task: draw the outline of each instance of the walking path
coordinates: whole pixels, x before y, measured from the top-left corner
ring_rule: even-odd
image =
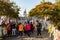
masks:
[[[49,38],[49,34],[45,31],[42,32],[42,37],[40,36],[36,36],[36,33],[32,34],[31,37],[24,36],[24,37],[17,36],[15,37],[4,37],[4,39],[2,40],[53,40],[53,38]]]

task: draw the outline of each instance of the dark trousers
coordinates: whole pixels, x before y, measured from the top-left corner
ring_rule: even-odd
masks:
[[[19,31],[19,35],[22,36],[23,36],[23,31]]]
[[[18,36],[19,35],[19,31],[17,29],[16,31],[16,36]]]
[[[25,29],[24,32],[25,36],[27,33],[27,31]]]
[[[37,35],[39,35],[40,34],[41,36],[41,28],[37,28]]]
[[[34,32],[34,28],[31,28],[31,32],[33,33]]]
[[[30,30],[29,31],[28,29],[27,34],[30,38]]]
[[[10,34],[10,30],[7,31],[8,37]]]

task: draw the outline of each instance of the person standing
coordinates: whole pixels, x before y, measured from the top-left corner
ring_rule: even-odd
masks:
[[[7,33],[9,37],[10,34],[10,24],[8,24],[7,27]]]
[[[50,23],[48,26],[48,31],[50,39],[52,36],[53,31],[52,30],[52,25]]]
[[[41,35],[42,24],[38,22],[37,27],[37,35],[41,34],[39,35]]]
[[[24,34],[26,35],[27,34],[26,25],[28,23],[24,22]]]
[[[33,33],[34,29],[33,27],[33,23],[32,22],[30,23],[31,29],[31,33]]]
[[[11,25],[12,36],[15,36],[16,34],[16,26],[14,25],[16,25],[14,21]]]
[[[30,38],[30,34],[31,28],[29,21],[26,25],[27,34]]]
[[[16,36],[18,36],[18,25],[17,21],[15,25],[16,27]]]
[[[35,28],[36,30],[36,25],[33,21],[33,29],[34,33],[36,31]]]
[[[19,27],[19,35],[22,36],[23,36],[23,26],[20,22]]]

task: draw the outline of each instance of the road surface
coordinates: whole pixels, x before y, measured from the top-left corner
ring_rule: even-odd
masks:
[[[33,35],[32,33],[31,37],[25,36],[22,37],[18,36],[14,37],[16,36],[12,37],[4,37],[4,39],[2,40],[53,40],[53,38],[50,38],[48,33],[45,31],[43,31],[42,34],[42,36],[39,35],[38,37],[35,32]]]

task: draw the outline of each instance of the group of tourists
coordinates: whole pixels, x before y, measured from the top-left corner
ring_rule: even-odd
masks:
[[[20,23],[12,22],[12,23],[10,23],[7,25],[7,33],[9,37],[9,35],[15,36],[17,35],[22,37],[22,36],[27,36],[30,37],[32,35],[36,34],[38,37],[39,35],[41,36],[42,33],[41,33],[43,29],[46,30],[47,29],[47,31],[49,33],[49,36],[51,38],[53,37],[54,38],[54,40],[56,40],[57,38],[60,38],[60,36],[58,34],[60,33],[60,32],[55,31],[57,30],[56,25],[50,24],[50,23],[48,23],[46,24],[46,27],[44,28],[45,25],[44,26],[42,22],[36,21],[36,23],[34,22],[27,21],[27,22],[22,23],[20,22]],[[45,28],[46,28],[46,29]],[[36,34],[37,33],[37,34]],[[58,36],[57,35],[58,35]],[[59,37],[58,37],[59,36]]]
[[[33,22],[28,22],[30,21],[22,23],[20,22],[21,23],[17,23],[13,22],[8,24],[7,26],[7,30],[8,36],[10,35],[14,36],[17,35],[20,36],[18,35],[22,36],[25,36],[26,35],[30,37],[32,33],[33,34],[36,30],[37,35],[41,35],[41,32],[42,26],[41,22],[37,21],[37,24]]]

